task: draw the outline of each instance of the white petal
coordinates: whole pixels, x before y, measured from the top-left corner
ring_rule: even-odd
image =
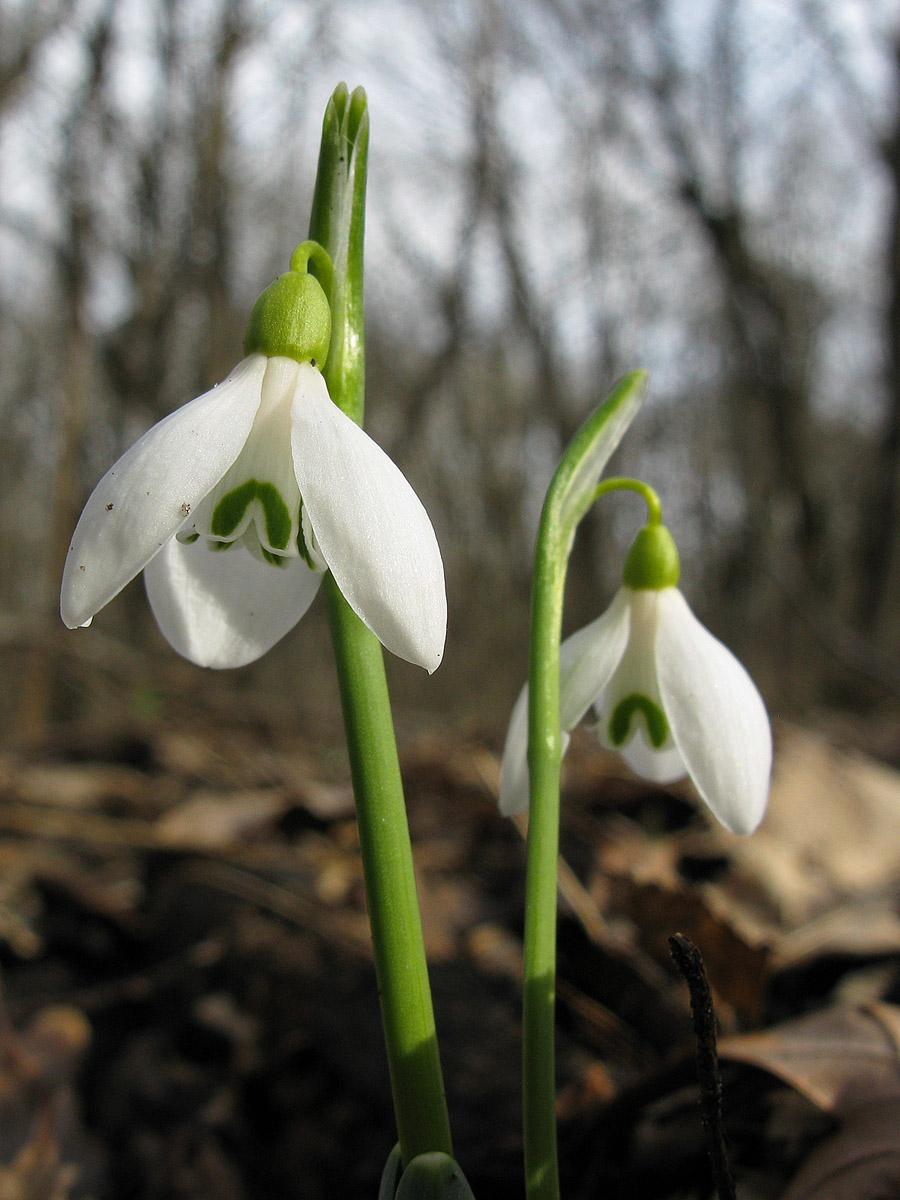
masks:
[[[200,666],[219,668],[239,667],[258,659],[288,632],[309,608],[323,576],[309,569],[301,558],[287,559],[284,566],[274,566],[250,554],[244,545],[217,551],[202,538],[188,545],[172,538],[145,568],[145,581],[149,601],[161,632],[177,652]]]
[[[528,685],[522,688],[512,711],[502,758],[499,791],[499,808],[502,815],[511,816],[529,809],[529,774],[527,760],[528,728]],[[571,738],[564,731],[561,738],[561,758],[565,753]]]
[[[425,509],[399,469],[364,431],[332,403],[320,373],[308,364],[302,364],[293,406],[291,441],[298,484],[319,548],[347,602],[390,651],[433,672],[441,661],[446,633],[447,610],[442,561],[434,531]]]
[[[646,739],[643,727],[639,726],[625,746],[615,748],[635,774],[644,779],[660,785],[667,785],[683,778],[687,773],[683,759],[677,747],[670,742],[659,749],[650,746]]]
[[[501,762],[501,771],[499,789],[499,809],[507,817],[527,810],[529,801],[529,776],[527,762],[528,720],[528,686],[524,685],[512,710]]]
[[[768,795],[772,758],[772,741],[769,721],[761,696],[746,671],[728,649],[702,626],[676,588],[661,591],[657,643],[657,669],[661,697],[672,735],[695,786],[720,822],[735,833],[752,833],[763,817]]]
[[[621,588],[606,611],[598,618],[562,642],[560,649],[560,716],[562,729],[568,731],[575,727],[590,707],[600,699],[623,655],[629,637],[629,613],[630,589]]]
[[[260,390],[267,359],[262,355],[252,355],[240,363],[224,382],[176,411],[154,426],[111,467],[90,496],[73,535],[63,575],[61,594],[61,616],[70,629],[84,624],[142,570],[176,532],[237,457],[249,433],[260,399]]]
[[[563,739],[562,754],[569,743],[568,732],[575,727],[588,709],[602,694],[621,657],[627,642],[629,623],[629,593],[621,588],[607,610],[598,618],[562,642],[560,649],[560,714]],[[528,809],[529,783],[527,760],[528,720],[528,685],[522,689],[512,711],[501,764],[499,803],[501,814],[510,815]]]

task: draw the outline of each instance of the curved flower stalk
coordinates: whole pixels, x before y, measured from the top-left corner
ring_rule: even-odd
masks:
[[[626,560],[623,585],[606,612],[560,645],[560,727],[566,735],[592,707],[597,717],[600,740],[620,753],[636,774],[662,785],[688,775],[717,819],[732,832],[747,834],[757,828],[766,808],[772,759],[771,729],[763,701],[748,674],[730,651],[698,622],[677,586],[679,570],[676,548],[666,527],[654,522],[642,528]],[[500,805],[506,815],[528,809],[527,728],[527,685],[518,698],[510,723],[501,770]]]
[[[307,611],[327,569],[354,611],[390,651],[433,672],[442,659],[447,617],[442,561],[434,532],[424,508],[401,472],[368,435],[331,401],[320,368],[328,354],[331,321],[324,289],[306,269],[311,257],[324,275],[331,266],[321,246],[307,241],[293,253],[290,270],[262,293],[251,316],[244,348],[247,355],[226,380],[155,425],[103,476],[87,503],[74,533],[63,576],[60,614],[69,627],[83,626],[135,576],[144,571],[149,602],[163,634],[177,651],[202,667],[236,667],[256,660],[282,638]]]

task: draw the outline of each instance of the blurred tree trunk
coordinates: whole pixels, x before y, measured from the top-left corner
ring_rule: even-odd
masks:
[[[814,586],[823,596],[833,593],[827,542],[827,510],[814,482],[815,452],[813,446],[810,412],[811,382],[807,373],[816,307],[815,291],[802,280],[785,276],[762,264],[750,249],[740,213],[735,209],[718,215],[710,212],[690,180],[685,182],[684,197],[700,218],[722,271],[727,315],[738,357],[731,374],[737,393],[727,398],[734,428],[734,444],[748,498],[748,520],[743,547],[739,551],[743,569],[770,566],[765,561],[777,536],[769,510],[773,503],[787,504],[792,513],[790,538],[801,583]]]
[[[9,14],[0,9],[0,108],[10,101],[19,87],[28,77],[36,56],[48,39],[66,21],[74,6],[74,0],[61,0],[56,6],[48,9],[41,5],[28,5],[25,9],[22,20],[17,24],[9,19]]]
[[[143,406],[156,418],[224,377],[238,361],[243,327],[230,299],[234,258],[233,201],[237,187],[230,160],[232,145],[229,99],[234,69],[250,35],[241,0],[225,0],[215,41],[208,56],[199,58],[193,38],[184,30],[185,5],[179,0],[164,0],[157,13],[156,43],[159,74],[155,107],[157,116],[146,141],[135,148],[137,160],[132,207],[138,227],[123,249],[134,298],[127,317],[103,338],[103,355],[114,391],[126,407]],[[190,80],[191,110],[187,121],[181,113],[185,80]],[[186,330],[185,313],[192,315],[191,328]]]
[[[736,392],[724,398],[733,431],[733,451],[739,467],[747,505],[744,531],[733,562],[732,579],[747,596],[753,583],[773,569],[773,558],[784,557],[794,585],[827,595],[833,591],[829,568],[828,515],[815,480],[809,365],[819,303],[814,283],[764,261],[754,248],[739,196],[737,158],[740,148],[734,104],[734,75],[739,55],[733,43],[734,0],[724,0],[717,9],[712,88],[717,107],[710,106],[708,125],[688,124],[681,115],[680,91],[684,85],[672,54],[666,0],[650,0],[646,6],[658,65],[651,80],[660,118],[679,176],[677,186],[681,201],[692,211],[720,272],[725,328],[730,335],[732,361],[725,377]],[[711,148],[718,150],[714,166],[709,165]],[[775,515],[787,517],[782,529]]]
[[[897,635],[897,603],[900,598],[900,44],[899,40],[894,46],[894,78],[896,99],[893,125],[880,144],[881,158],[889,179],[890,189],[885,260],[887,291],[884,334],[887,412],[876,448],[872,481],[861,522],[858,612],[864,627],[871,634]]]
[[[82,444],[86,395],[90,393],[92,377],[91,341],[86,320],[89,264],[94,222],[88,182],[97,164],[91,158],[90,137],[96,131],[98,111],[104,109],[104,90],[111,42],[113,6],[110,2],[101,13],[88,40],[89,67],[80,93],[76,96],[66,131],[65,150],[59,176],[60,193],[67,199],[65,235],[57,253],[60,304],[63,316],[64,343],[63,376],[58,425],[59,447],[53,491],[44,571],[37,577],[34,613],[46,619],[54,634],[49,637],[39,627],[32,641],[22,681],[18,712],[19,734],[27,738],[38,737],[46,726],[52,702],[53,651],[57,642],[59,585],[71,535],[82,499],[81,478]]]
[[[243,0],[227,0],[223,13],[210,74],[203,91],[198,95],[197,139],[193,151],[195,159],[195,180],[193,241],[193,283],[208,305],[208,334],[203,345],[202,386],[208,386],[224,377],[233,367],[239,357],[243,327],[230,302],[230,287],[233,263],[233,231],[230,218],[234,180],[229,168],[230,131],[228,105],[233,72],[250,32],[245,18]]]

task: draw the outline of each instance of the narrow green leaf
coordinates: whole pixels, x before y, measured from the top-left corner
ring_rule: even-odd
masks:
[[[642,369],[626,373],[618,382],[603,402],[588,418],[577,432],[563,455],[548,492],[547,507],[553,506],[566,530],[574,530],[593,501],[593,494],[602,473],[642,403],[648,383],[648,373]]]
[[[400,1144],[396,1143],[388,1158],[383,1171],[378,1192],[378,1200],[395,1200],[397,1189],[402,1172],[402,1154]]]
[[[362,424],[364,405],[363,252],[365,199],[369,126],[366,93],[361,87],[349,94],[345,84],[340,84],[331,97],[325,113],[317,179],[310,221],[309,236],[325,248],[333,263],[333,285],[329,296],[332,318],[332,341],[323,374],[334,402],[358,423]],[[311,272],[317,274],[315,260],[310,263]]]
[[[396,1192],[396,1200],[474,1200],[474,1196],[460,1168],[450,1156],[440,1152],[431,1152],[419,1156],[412,1160],[404,1172]]]

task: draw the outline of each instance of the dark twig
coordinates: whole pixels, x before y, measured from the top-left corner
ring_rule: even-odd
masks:
[[[697,1049],[696,1055],[702,1119],[714,1183],[719,1200],[736,1200],[735,1184],[725,1148],[722,1114],[722,1089],[717,1052],[715,1015],[710,988],[699,950],[689,939],[679,933],[669,939],[670,952],[689,989]]]

